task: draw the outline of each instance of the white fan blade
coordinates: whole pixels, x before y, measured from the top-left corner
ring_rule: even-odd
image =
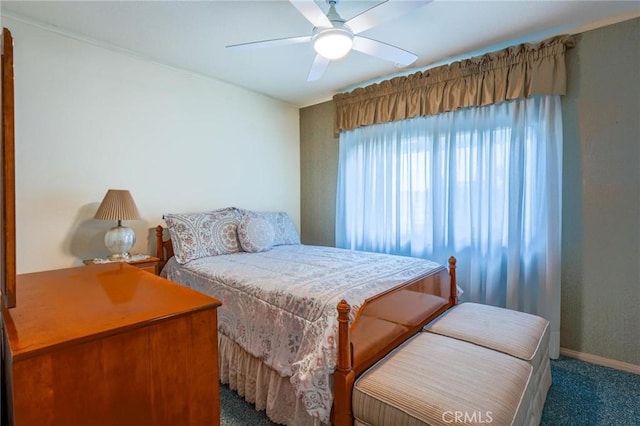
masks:
[[[297,44],[311,41],[312,36],[301,36],[299,37],[294,37],[275,39],[260,41],[243,43],[239,44],[231,45],[226,46],[226,48],[238,49],[253,48],[259,48],[274,47],[286,45]]]
[[[414,54],[410,52],[388,44],[375,40],[360,36],[355,36],[353,40],[353,49],[369,55],[381,58],[405,66],[412,64],[418,57]]]
[[[312,65],[308,74],[307,81],[316,81],[322,76],[329,64],[330,60],[320,55],[316,55]]]
[[[290,0],[293,6],[310,22],[316,27],[332,27],[331,23],[321,8],[316,4],[314,0]]]
[[[424,6],[434,0],[387,0],[350,19],[346,23],[355,35],[382,23],[402,16],[415,9]]]

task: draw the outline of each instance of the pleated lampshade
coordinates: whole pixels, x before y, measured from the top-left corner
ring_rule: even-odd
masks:
[[[109,189],[95,214],[94,218],[102,220],[133,220],[140,219],[140,214],[134,201],[129,191],[127,190],[123,190]]]

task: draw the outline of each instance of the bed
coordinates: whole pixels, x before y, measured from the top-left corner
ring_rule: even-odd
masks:
[[[292,425],[320,424],[353,425],[351,402],[354,381],[358,376],[457,302],[455,259],[450,257],[448,268],[428,260],[315,246],[302,245],[292,223],[284,212],[258,213],[233,207],[204,213],[164,215],[168,231],[161,226],[156,227],[156,249],[163,275],[171,280],[214,296],[222,301],[218,320],[220,379],[266,414],[273,422]]]

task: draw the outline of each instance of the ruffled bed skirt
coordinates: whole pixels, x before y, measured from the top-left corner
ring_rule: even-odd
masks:
[[[230,389],[234,390],[248,402],[254,404],[257,410],[266,410],[267,415],[273,422],[290,426],[301,426],[322,425],[319,420],[308,415],[301,400],[296,397],[294,388],[288,377],[283,377],[273,369],[265,365],[257,358],[248,353],[244,349],[227,337],[218,332],[219,354],[219,373],[221,382],[229,385]]]

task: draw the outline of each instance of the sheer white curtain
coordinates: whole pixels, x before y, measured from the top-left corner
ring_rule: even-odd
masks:
[[[555,359],[559,352],[561,236],[562,122],[560,96],[537,96],[488,106],[462,109],[454,112],[364,127],[341,133],[337,192],[336,243],[338,247],[430,258],[445,264],[450,255],[457,256],[459,285],[465,290],[463,300],[505,307],[543,316],[551,322],[551,354]]]

